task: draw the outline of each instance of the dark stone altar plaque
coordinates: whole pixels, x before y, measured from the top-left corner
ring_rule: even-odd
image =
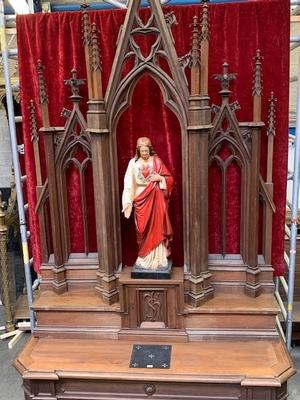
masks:
[[[130,363],[130,368],[148,368],[165,369],[170,368],[171,355],[172,345],[143,345],[137,344],[133,346]]]
[[[155,279],[159,280],[166,279],[171,279],[171,274],[172,262],[170,259],[168,262],[168,266],[165,268],[159,268],[155,270],[149,270],[142,268],[139,266],[135,264],[132,269],[131,274],[131,278],[136,279]]]

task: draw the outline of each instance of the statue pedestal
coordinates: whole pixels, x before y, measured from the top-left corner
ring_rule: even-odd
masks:
[[[119,280],[120,306],[121,313],[122,327],[126,329],[130,328],[134,329],[141,328],[141,325],[145,326],[146,321],[150,327],[152,322],[155,330],[158,323],[168,329],[183,329],[184,325],[183,317],[184,303],[184,291],[183,284],[184,280],[182,268],[173,268],[170,279],[147,279],[143,278],[139,279],[131,277],[131,269],[126,267],[121,274]]]
[[[171,279],[172,271],[172,262],[170,259],[167,267],[163,269],[149,270],[140,268],[138,265],[134,265],[131,271],[131,278],[136,279],[153,279],[158,280],[167,279]]]

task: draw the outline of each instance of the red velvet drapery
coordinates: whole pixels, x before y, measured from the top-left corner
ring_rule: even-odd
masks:
[[[221,65],[225,60],[229,63],[231,72],[238,72],[238,78],[232,85],[232,101],[238,99],[242,109],[236,112],[239,120],[250,121],[252,117],[252,79],[253,57],[257,48],[262,51],[264,80],[263,121],[267,122],[268,97],[273,90],[277,100],[277,112],[273,178],[276,213],[274,217],[273,242],[273,264],[278,275],[283,272],[283,249],[287,150],[288,132],[288,102],[289,0],[258,0],[254,1],[210,5],[211,37],[210,41],[209,88],[212,103],[218,104],[220,100],[218,95],[219,85],[211,75],[221,72]],[[38,223],[34,211],[36,200],[33,150],[30,138],[28,105],[31,98],[38,102],[37,80],[35,71],[37,60],[41,59],[46,68],[46,79],[48,90],[51,126],[60,126],[65,123],[60,114],[62,107],[70,107],[68,90],[65,86],[63,80],[69,77],[71,69],[75,67],[78,71],[78,77],[86,77],[81,34],[81,14],[75,13],[38,14],[18,17],[17,22],[20,77],[24,126],[24,140],[26,151],[26,163],[31,241],[37,271],[41,260]],[[122,115],[118,125],[117,135],[119,164],[120,188],[122,189],[122,177],[128,161],[133,156],[137,136],[150,136],[157,152],[175,177],[176,185],[170,206],[175,238],[173,256],[175,265],[183,264],[182,237],[181,140],[179,123],[169,110],[164,106],[157,85],[148,77],[144,77],[136,87],[132,107]],[[96,22],[101,31],[100,42],[102,53],[104,89],[106,88],[115,51],[115,45],[119,28],[124,19],[125,12],[121,10],[108,10],[90,13],[92,21]],[[190,48],[191,28],[189,27],[195,14],[200,15],[200,6],[189,6],[164,7],[166,11],[175,11],[178,23],[172,28],[178,56],[186,54]],[[218,225],[220,218],[218,207],[214,206],[213,199],[218,197],[218,178],[210,182],[211,203],[209,216],[210,238],[210,250],[214,252],[218,251],[219,230]],[[123,262],[131,264],[136,250],[129,250],[127,239],[134,236],[133,225],[125,238],[124,231],[129,229],[122,222]],[[239,235],[238,223],[234,223],[229,230],[228,245],[233,252],[238,252],[237,240]],[[266,146],[267,140],[266,129],[262,131],[261,172],[265,176]],[[74,229],[72,248],[80,251],[82,237],[79,230]],[[229,188],[235,188],[241,178],[234,168],[229,174],[232,180],[228,182]],[[239,214],[239,205],[235,204],[239,193],[235,190],[230,207]],[[85,87],[81,92],[85,101],[88,94]],[[142,15],[147,14],[150,10],[142,9]],[[87,108],[82,100],[83,111]],[[131,244],[135,241],[130,239]]]

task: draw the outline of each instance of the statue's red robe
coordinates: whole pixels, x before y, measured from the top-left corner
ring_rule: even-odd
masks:
[[[142,192],[133,200],[135,209],[135,221],[137,233],[137,240],[139,248],[138,257],[144,257],[147,255],[161,243],[164,242],[168,249],[168,241],[172,238],[173,233],[169,217],[168,208],[168,202],[173,186],[174,181],[170,173],[162,161],[158,156],[154,156],[153,163],[153,167],[154,171],[165,178],[167,187],[165,191],[159,188],[159,182],[150,182]]]

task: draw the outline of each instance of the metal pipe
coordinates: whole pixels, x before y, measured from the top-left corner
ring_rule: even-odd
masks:
[[[11,14],[9,15],[5,15],[5,21],[15,21],[16,19],[16,15],[15,14]]]
[[[293,307],[294,289],[295,273],[296,251],[297,234],[298,216],[298,207],[299,187],[300,169],[299,171],[300,153],[300,61],[299,59],[298,70],[298,79],[297,102],[296,127],[295,138],[294,168],[293,186],[292,197],[291,220],[290,252],[289,263],[288,286],[289,287],[288,294],[287,314],[286,337],[286,342],[288,350],[292,349],[291,348],[292,330],[292,319]]]
[[[291,231],[287,224],[285,224],[285,232],[288,237],[289,238],[290,238],[291,232]]]
[[[286,252],[284,252],[284,260],[288,267],[289,263],[289,258]]]
[[[105,0],[105,2],[110,4],[116,7],[124,9],[128,9],[127,8],[126,4],[119,2],[121,1],[113,0]]]
[[[275,291],[275,296],[279,305],[282,315],[285,321],[287,320],[287,313],[285,309],[285,306],[278,291]]]
[[[284,277],[282,276],[279,277],[279,278],[284,290],[287,295],[288,293],[288,285]]]
[[[6,40],[5,29],[4,4],[3,0],[0,0],[0,40],[2,52],[2,59],[4,71],[6,95],[8,115],[9,130],[10,134],[12,154],[15,175],[18,210],[19,214],[20,231],[22,243],[24,265],[29,311],[31,331],[33,331],[35,324],[34,312],[30,309],[33,301],[32,286],[31,274],[29,261],[27,235],[27,230],[25,217],[24,204],[22,189],[20,168],[16,135],[16,128],[14,118],[14,112],[12,91],[10,82],[9,65],[8,52]]]
[[[290,39],[290,43],[295,43],[298,42],[296,43],[300,42],[300,36],[291,36]]]
[[[281,323],[277,315],[276,318],[276,323],[279,331],[281,335],[283,340],[285,341],[283,342],[286,342],[285,335],[284,336],[284,331],[283,331]]]
[[[275,278],[275,291],[279,291],[279,279],[277,275]]]
[[[16,49],[8,49],[7,52],[9,58],[12,58],[17,56],[18,54],[18,50]],[[2,56],[2,52],[0,52],[1,57]]]
[[[80,11],[80,5],[70,4],[52,4],[51,7],[51,11],[59,12],[62,11]],[[89,4],[89,10],[110,9],[115,7],[111,4],[113,0],[107,0],[107,2]],[[199,0],[170,0],[167,5],[182,5],[199,4]],[[241,0],[210,0],[210,3],[231,3],[238,2]],[[142,0],[141,3],[141,7],[148,7],[149,5],[148,1]],[[166,0],[161,0],[161,3],[164,4],[168,1]],[[127,3],[122,3],[125,5]]]
[[[299,42],[292,44],[290,47],[290,51],[292,51],[300,46],[300,43]]]
[[[27,0],[27,2],[29,7],[29,11],[30,13],[34,13],[34,1],[32,0]]]

